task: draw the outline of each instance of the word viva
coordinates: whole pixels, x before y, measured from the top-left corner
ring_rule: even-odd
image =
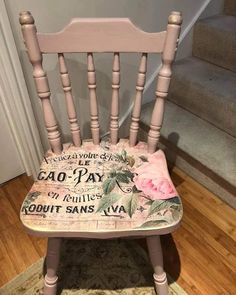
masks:
[[[59,182],[63,182],[69,179],[71,179],[75,182],[75,186],[83,182],[87,183],[91,182],[93,183],[98,182],[102,182],[103,178],[104,175],[97,172],[90,172],[87,168],[83,167],[80,167],[73,170],[71,176],[71,173],[67,173],[62,171],[61,172],[55,171],[47,171],[41,170],[38,175],[38,180],[55,181]]]

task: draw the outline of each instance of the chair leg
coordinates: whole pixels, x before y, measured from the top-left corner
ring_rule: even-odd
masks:
[[[60,252],[61,238],[48,238],[47,254],[46,261],[46,267],[47,271],[44,280],[44,295],[56,295],[57,289],[57,280],[58,282],[57,270],[59,263],[60,256]]]
[[[159,236],[150,236],[152,237],[147,237],[147,243],[149,254],[150,259],[153,267],[154,269],[154,275],[153,275],[156,291],[158,295],[167,295],[169,294],[168,289],[168,284],[166,274],[164,271],[163,266],[163,258],[161,245]]]

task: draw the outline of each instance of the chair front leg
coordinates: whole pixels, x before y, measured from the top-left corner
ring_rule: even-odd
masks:
[[[46,267],[47,271],[44,280],[44,295],[56,295],[57,289],[57,280],[58,282],[57,270],[59,263],[60,258],[60,254],[61,238],[48,238],[47,254],[46,261]]]
[[[167,295],[169,294],[168,289],[168,284],[166,274],[164,271],[163,266],[163,258],[161,245],[159,236],[150,236],[152,237],[147,237],[147,243],[149,254],[150,259],[153,267],[154,269],[154,275],[153,275],[156,291],[158,295]]]

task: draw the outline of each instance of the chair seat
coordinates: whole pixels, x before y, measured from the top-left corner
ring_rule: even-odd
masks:
[[[169,233],[177,227],[182,217],[182,204],[168,173],[166,161],[164,153],[160,150],[153,154],[148,154],[146,143],[140,142],[134,147],[129,147],[129,142],[122,138],[117,145],[111,145],[104,140],[99,145],[95,145],[90,141],[84,141],[82,147],[75,147],[69,144],[65,145],[62,154],[58,155],[54,154],[50,151],[47,152],[42,163],[38,177],[24,201],[21,210],[21,219],[25,227],[30,233],[42,236],[55,237],[59,236],[72,237],[108,238],[126,236],[136,236]]]

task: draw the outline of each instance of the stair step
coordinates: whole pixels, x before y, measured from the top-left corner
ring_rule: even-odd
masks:
[[[231,195],[227,201],[227,192],[220,196],[223,199],[229,203],[234,207],[236,207],[236,159],[235,155],[236,147],[236,138],[233,137],[200,118],[169,101],[166,102],[164,121],[161,131],[161,135],[165,141],[169,141],[172,145],[176,146],[178,150],[184,152],[188,161],[195,163],[196,168],[202,169],[202,172],[207,171],[208,175],[210,170],[210,176],[218,181],[220,178],[220,186],[217,188],[218,192],[213,191],[219,195],[220,188],[230,187]],[[141,119],[142,125],[149,126],[154,101],[143,106]],[[204,185],[208,186],[209,181],[205,181]],[[204,177],[202,177],[203,181],[204,183]]]
[[[190,57],[176,62],[173,68],[173,76],[170,87],[168,99],[193,113],[233,136],[236,137],[236,73],[216,66],[194,57]]]
[[[224,13],[229,15],[233,15],[236,16],[236,1],[234,0],[225,0],[224,3]]]
[[[200,20],[194,27],[193,42],[193,55],[202,59],[210,62],[214,64],[236,72],[236,56],[235,52],[236,44],[236,17],[227,15],[219,15]]]

